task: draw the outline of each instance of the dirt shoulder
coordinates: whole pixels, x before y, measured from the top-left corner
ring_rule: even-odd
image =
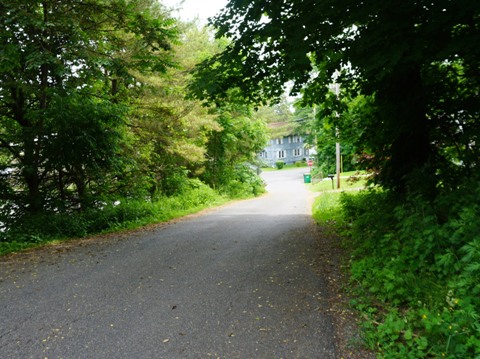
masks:
[[[328,287],[328,303],[330,315],[333,321],[335,333],[335,343],[337,351],[337,357],[340,359],[373,359],[377,357],[374,353],[363,348],[358,315],[351,307],[349,303],[351,299],[347,291],[348,279],[348,275],[345,263],[347,255],[346,251],[342,247],[340,238],[329,230],[318,226],[316,248],[318,261],[316,267],[320,275],[326,279]]]

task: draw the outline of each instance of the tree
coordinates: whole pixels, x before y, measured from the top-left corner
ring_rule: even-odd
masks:
[[[197,23],[178,23],[181,33],[179,40],[173,47],[176,66],[169,69],[162,77],[152,74],[140,78],[144,85],[141,95],[135,104],[135,109],[132,114],[133,131],[137,139],[136,148],[144,148],[144,158],[140,160],[143,167],[141,176],[146,177],[149,184],[149,191],[152,197],[158,194],[172,195],[181,190],[188,177],[194,177],[204,173],[208,139],[211,131],[219,131],[221,127],[216,120],[216,115],[212,114],[196,100],[186,99],[186,87],[191,79],[191,72],[198,61],[218,52],[221,44],[213,40],[211,34],[207,28],[200,29]]]
[[[2,199],[14,201],[17,207],[33,213],[43,210],[49,201],[60,198],[73,186],[77,190],[79,202],[83,202],[88,184],[99,179],[99,170],[108,171],[115,161],[105,158],[117,154],[119,136],[124,125],[129,93],[141,85],[136,79],[136,74],[147,71],[161,72],[173,64],[170,56],[171,42],[175,37],[174,23],[153,0],[81,0],[66,1],[54,0],[5,0],[0,5],[0,45],[0,148],[2,152]],[[53,156],[52,154],[65,148],[76,149]]]
[[[71,207],[83,209],[90,207],[108,194],[109,189],[117,187],[115,176],[122,172],[126,160],[122,154],[122,148],[126,143],[124,138],[126,129],[125,114],[126,109],[107,101],[101,101],[72,94],[68,99],[56,98],[50,105],[44,120],[45,141],[42,145],[41,151],[42,163],[44,177],[41,184],[42,194],[50,199],[44,203],[44,210],[67,210]]]
[[[212,131],[209,137],[207,147],[207,156],[206,171],[203,177],[205,181],[212,186],[217,188],[222,187],[226,188],[236,181],[242,183],[250,180],[253,176],[245,164],[254,162],[258,153],[263,149],[267,141],[267,131],[266,124],[263,119],[255,115],[249,106],[242,106],[235,103],[235,101],[225,103],[222,107],[212,110],[219,115],[217,120],[221,127],[218,131]]]
[[[360,94],[373,97],[375,121],[364,128],[377,128],[366,139],[365,145],[375,154],[375,161],[382,166],[376,181],[400,193],[414,188],[433,195],[438,184],[450,180],[444,175],[439,178],[441,168],[452,167],[457,174],[478,167],[478,160],[470,155],[479,151],[470,139],[478,135],[480,106],[474,98],[480,87],[479,55],[480,25],[479,3],[466,0],[407,1],[361,2],[351,0],[331,1],[289,1],[276,2],[231,0],[222,12],[212,20],[218,35],[231,39],[230,45],[220,54],[202,63],[198,68],[196,90],[198,98],[218,101],[226,96],[229,88],[235,87],[241,91],[244,101],[252,103],[265,103],[268,98],[279,98],[284,92],[286,83],[292,84],[292,94],[303,92],[305,104],[323,103],[332,81],[340,83],[344,92],[353,98]],[[459,149],[456,158],[462,158],[462,164],[453,166],[446,155],[453,148]]]
[[[272,103],[268,105],[258,107],[256,110],[256,117],[263,119],[267,124],[278,123],[283,123],[279,126],[270,126],[269,129],[270,138],[275,138],[284,137],[293,134],[300,134],[304,131],[300,129],[299,122],[297,122],[291,109],[291,104],[285,95],[277,101],[279,103]]]

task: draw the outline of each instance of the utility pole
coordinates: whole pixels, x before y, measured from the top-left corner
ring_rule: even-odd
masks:
[[[341,162],[341,154],[340,143],[336,141],[336,169],[337,185],[337,189],[340,189],[340,185],[341,181],[340,182]],[[340,85],[336,83],[334,84],[335,88],[335,92],[337,100],[339,99],[339,95]],[[336,131],[337,141],[339,136],[338,128]],[[339,117],[339,113],[337,111],[337,117]]]
[[[341,162],[341,157],[340,144],[338,141],[336,144],[336,167],[337,185],[337,189],[340,189],[340,180]]]

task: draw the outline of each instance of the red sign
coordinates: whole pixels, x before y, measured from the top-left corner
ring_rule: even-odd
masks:
[[[311,166],[309,167],[313,166],[313,161],[312,160],[308,160],[307,164],[309,165],[307,166]]]

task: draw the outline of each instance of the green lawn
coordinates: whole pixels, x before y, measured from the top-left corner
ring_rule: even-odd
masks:
[[[350,172],[345,172],[340,175],[340,190],[362,189],[366,187],[368,178],[364,171],[354,171]],[[313,180],[313,184],[309,188],[312,192],[317,192],[332,191],[332,181],[328,178],[321,180],[314,177]],[[337,181],[335,177],[333,180],[333,189],[337,189]]]
[[[314,219],[320,224],[334,223],[341,220],[340,196],[342,191],[359,190],[363,189],[367,187],[367,177],[363,171],[353,171],[340,174],[341,181],[339,190],[336,189],[336,178],[333,179],[335,190],[332,191],[332,181],[328,178],[318,181],[314,177],[314,183],[306,185],[313,192],[319,192],[318,196],[315,200],[312,210]]]

